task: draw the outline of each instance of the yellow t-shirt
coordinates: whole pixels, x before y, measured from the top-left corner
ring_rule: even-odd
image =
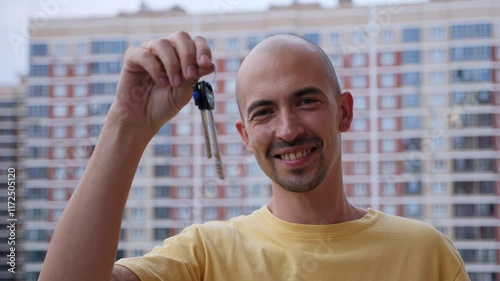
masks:
[[[249,215],[236,217],[225,222],[213,222],[189,226],[180,234],[165,240],[163,245],[156,247],[149,253],[142,257],[121,259],[117,263],[128,268],[137,274],[142,281],[157,280],[236,280],[240,281],[287,280],[392,281],[456,281],[469,280],[463,262],[451,241],[435,229],[421,222],[389,215],[370,209],[366,215],[359,220],[329,225],[306,225],[289,223],[275,217],[266,206]]]

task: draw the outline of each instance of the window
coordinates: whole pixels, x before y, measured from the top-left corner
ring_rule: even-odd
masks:
[[[492,56],[492,46],[477,46],[475,47],[459,47],[451,48],[450,53],[450,57],[451,61],[466,61],[487,60],[491,60]]]
[[[30,66],[30,70],[29,72],[30,76],[36,77],[47,76],[49,75],[49,69],[48,65],[44,64],[33,64],[31,65]]]
[[[67,66],[65,65],[61,65],[59,64],[54,66],[54,76],[59,76],[57,77],[66,76],[67,74]]]
[[[402,73],[402,85],[405,86],[418,86],[420,83],[420,73],[418,72],[411,72],[407,73]]]
[[[119,61],[111,61],[107,62],[95,62],[91,63],[91,73],[94,74],[117,74],[120,72],[121,68],[121,62]]]
[[[383,205],[382,207],[382,211],[387,214],[392,215],[397,215],[397,206],[395,205]]]
[[[384,52],[380,54],[380,64],[383,65],[394,65],[396,62],[395,53],[393,52]]]
[[[53,157],[57,159],[62,159],[67,157],[67,147],[59,146],[55,146],[53,149]]]
[[[382,151],[385,152],[395,152],[396,150],[396,140],[394,139],[383,139],[382,142]]]
[[[157,198],[166,198],[170,197],[170,186],[166,186],[162,185],[163,186],[154,186],[154,197]]]
[[[217,219],[218,216],[217,212],[217,208],[215,207],[208,207],[204,208],[203,216],[205,220],[213,220]]]
[[[393,182],[384,182],[382,188],[383,186],[382,191],[383,195],[387,196],[391,196],[396,195],[396,184]]]
[[[239,111],[237,103],[235,100],[229,100],[231,101],[226,101],[224,109],[225,109],[225,113],[234,114],[239,114]]]
[[[75,125],[74,129],[74,133],[73,134],[75,138],[77,138],[86,137],[88,134],[87,125]]]
[[[33,57],[40,56],[47,56],[48,52],[48,49],[47,44],[43,43],[33,43],[35,44],[30,44],[29,55]]]
[[[182,136],[191,135],[192,131],[192,127],[190,123],[177,123],[176,125],[177,135]]]
[[[381,174],[395,174],[396,172],[396,161],[381,161],[381,165],[380,169]]]
[[[433,49],[429,50],[429,60],[432,62],[441,62],[445,61],[445,50],[443,49]]]
[[[396,97],[394,96],[383,96],[381,102],[381,108],[385,109],[389,109],[396,108]]]
[[[366,88],[367,86],[367,76],[365,75],[353,75],[352,78],[352,87],[355,88]]]
[[[337,55],[338,54],[334,55],[329,55],[330,62],[331,62],[334,68],[339,68],[343,67],[343,56],[341,55]]]
[[[191,149],[191,145],[189,144],[180,144],[176,146],[177,151],[177,155],[183,157],[190,157],[192,154]]]
[[[385,117],[381,118],[381,129],[384,130],[392,130],[396,129],[396,121],[395,117]]]
[[[106,115],[109,110],[111,103],[101,103],[97,104],[90,104],[90,115],[93,116],[102,116]]]
[[[315,44],[316,45],[320,45],[320,34],[318,33],[305,33],[303,37],[309,41]]]
[[[446,184],[445,182],[433,182],[431,185],[431,193],[434,195],[442,195],[446,194],[447,189]]]
[[[49,115],[49,106],[47,105],[29,105],[28,108],[28,117],[48,117]]]
[[[130,208],[129,210],[130,218],[134,220],[141,220],[145,219],[145,209],[143,208]]]
[[[339,33],[331,33],[329,36],[329,41],[330,45],[337,46],[339,46],[341,42],[341,37]]]
[[[442,204],[434,204],[436,205],[432,205],[432,217],[435,218],[442,218],[447,217],[448,213],[448,205]]]
[[[31,97],[48,97],[49,95],[49,86],[47,85],[30,85],[28,89],[28,96]]]
[[[353,120],[353,131],[366,131],[368,128],[368,123],[366,118],[358,118]]]
[[[440,85],[444,84],[445,80],[445,73],[441,71],[433,71],[429,73],[430,83],[434,85]]]
[[[235,185],[230,185],[225,187],[225,192],[226,198],[240,198],[242,194],[242,190],[241,186]]]
[[[91,44],[91,50],[92,54],[122,54],[125,52],[126,46],[126,42],[123,40],[111,40],[103,41],[105,40],[100,40],[98,41],[92,41]]]
[[[53,110],[53,116],[56,117],[66,117],[68,113],[68,109],[66,105],[54,105]]]
[[[354,140],[353,145],[353,151],[357,153],[363,153],[368,151],[368,141],[366,140]]]
[[[66,45],[63,43],[57,43],[55,46],[55,55],[58,56],[62,56],[66,54]]]
[[[391,30],[383,30],[381,33],[382,41],[385,43],[389,43],[394,41],[394,32]]]
[[[180,177],[190,177],[192,174],[191,170],[191,166],[189,165],[179,165],[181,166],[177,166],[177,175]]]
[[[238,58],[230,58],[225,60],[225,70],[229,72],[233,72],[237,71],[240,65],[240,59]]]
[[[412,181],[410,182],[406,182],[405,185],[405,193],[410,195],[421,194],[422,192],[422,186],[420,181]]]
[[[460,69],[458,70],[454,70],[451,72],[452,80],[453,83],[470,82],[491,82],[493,77],[491,69]]]
[[[74,117],[86,117],[88,113],[88,106],[84,104],[78,104],[74,106],[73,111],[74,109],[73,113]]]
[[[75,64],[74,68],[74,72],[75,76],[83,76],[87,75],[87,64],[80,63],[82,64]]]
[[[240,143],[228,143],[230,144],[226,144],[226,154],[229,155],[240,155],[242,151],[242,147]]]
[[[247,39],[247,49],[251,49],[255,47],[258,43],[264,39],[264,37],[262,36],[249,36]]]
[[[154,215],[155,219],[166,219],[170,218],[170,208],[166,207],[155,207],[154,210]]]
[[[180,186],[178,187],[177,188],[177,198],[190,198],[191,196],[191,187],[189,186]]]
[[[353,67],[358,66],[365,66],[366,64],[366,55],[363,53],[353,54],[352,57],[352,65]]]
[[[87,96],[87,85],[85,84],[80,84],[78,85],[74,85],[74,91],[73,93],[74,97],[83,97]]]
[[[90,92],[94,95],[111,95],[115,94],[117,86],[117,82],[98,82],[90,84]]]
[[[410,108],[419,107],[420,105],[420,95],[418,94],[408,94],[402,96],[402,107],[405,108]]]
[[[55,85],[54,88],[54,96],[57,97],[63,97],[67,96],[67,89],[66,85]]]
[[[354,174],[361,175],[366,175],[368,172],[368,166],[367,162],[356,161],[355,163],[354,161],[354,171],[353,169]]]
[[[446,161],[441,159],[437,159],[432,161],[432,171],[433,173],[446,172],[447,168],[447,163]]]
[[[446,104],[446,96],[443,94],[436,93],[430,95],[430,106],[433,107],[438,107],[445,106]]]
[[[154,168],[154,175],[158,177],[161,177],[170,176],[170,166],[165,164],[166,165],[155,165]]]
[[[355,96],[354,99],[354,109],[357,110],[364,110],[368,108],[367,99],[366,97]]]
[[[135,228],[131,229],[131,240],[134,241],[140,241],[144,240],[146,235],[145,234],[145,230],[141,228]]]
[[[26,133],[28,137],[49,137],[49,127],[45,126],[35,125],[31,125],[26,127]]]
[[[192,213],[192,208],[188,207],[179,207],[178,210],[178,215],[179,219],[186,220],[187,220],[191,219]]]
[[[229,50],[235,50],[239,49],[239,39],[234,37],[231,37],[226,39],[226,49]]]
[[[429,36],[431,40],[441,40],[445,38],[445,31],[444,27],[431,27]]]
[[[450,26],[451,32],[451,39],[461,39],[480,38],[491,37],[492,33],[492,28],[491,24],[485,23],[479,24],[459,24]]]
[[[420,63],[420,51],[416,50],[411,50],[413,51],[403,51],[401,52],[401,56],[402,64],[411,64]]]
[[[29,147],[28,150],[28,157],[30,158],[41,159],[48,158],[49,154],[49,148],[47,147],[41,147],[35,146],[37,147]]]
[[[154,144],[154,155],[157,156],[170,156],[172,155],[171,146],[170,144],[166,144],[162,143],[163,144]]]
[[[405,129],[420,129],[421,127],[421,117],[419,116],[406,116],[402,117],[402,128]]]
[[[67,127],[65,126],[54,126],[53,129],[53,137],[56,138],[66,138],[67,136]]]
[[[368,184],[364,183],[358,183],[354,184],[354,196],[368,196]]]
[[[403,34],[402,38],[403,42],[416,42],[420,41],[420,29],[418,28],[406,28],[404,29],[403,30]]]
[[[87,53],[87,43],[78,43],[76,44],[75,53],[78,55],[83,55]]]
[[[422,208],[421,204],[413,203],[409,203],[404,206],[404,212],[403,216],[413,218],[418,218],[422,216]]]
[[[420,172],[421,170],[421,161],[417,159],[412,159],[414,160],[408,160],[404,161],[404,171],[407,173],[413,173]]]

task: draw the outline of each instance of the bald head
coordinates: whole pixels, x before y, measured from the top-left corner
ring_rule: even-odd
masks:
[[[278,55],[287,54],[286,60],[292,60],[299,55],[309,56],[314,58],[314,62],[321,71],[319,71],[329,83],[331,92],[335,97],[339,97],[341,93],[341,89],[335,71],[327,54],[320,47],[309,41],[301,37],[287,34],[281,34],[268,37],[255,46],[249,53],[244,60],[238,72],[236,87],[236,98],[241,114],[242,110],[240,102],[242,93],[249,85],[243,85],[242,81],[247,77],[249,70],[254,71],[260,67],[254,63],[258,58],[267,57],[272,58]],[[280,63],[272,60],[265,60],[265,64]],[[295,71],[295,69],[291,69],[288,71]]]

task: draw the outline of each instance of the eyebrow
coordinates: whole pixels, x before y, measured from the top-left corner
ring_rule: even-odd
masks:
[[[296,99],[308,94],[323,94],[324,92],[320,89],[316,87],[312,86],[308,86],[301,88],[292,93],[292,99]],[[247,109],[247,118],[249,118],[249,114],[254,110],[259,107],[264,106],[268,106],[273,104],[273,102],[269,100],[258,100],[253,102],[252,102]]]

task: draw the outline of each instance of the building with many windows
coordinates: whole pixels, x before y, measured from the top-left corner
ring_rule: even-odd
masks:
[[[354,204],[424,221],[431,224],[454,240],[465,262],[472,280],[500,280],[500,50],[500,2],[493,0],[435,0],[428,3],[357,6],[342,0],[336,8],[325,8],[315,4],[296,4],[272,7],[262,12],[241,12],[217,11],[205,14],[190,14],[177,7],[167,11],[142,10],[136,13],[89,19],[53,19],[32,34],[30,45],[30,72],[27,79],[26,115],[23,124],[27,138],[24,143],[26,175],[25,217],[26,221],[25,266],[27,280],[35,280],[40,269],[54,228],[66,203],[83,172],[100,132],[105,115],[113,100],[124,51],[128,47],[181,30],[205,36],[210,44],[217,67],[216,80],[213,84],[216,95],[215,116],[226,176],[225,180],[217,179],[213,160],[206,158],[200,116],[192,102],[163,127],[147,148],[137,171],[125,214],[117,257],[142,255],[164,239],[190,224],[210,220],[221,220],[259,208],[270,197],[270,185],[251,155],[245,151],[233,123],[239,116],[234,94],[236,72],[248,51],[266,36],[279,33],[296,33],[323,47],[337,70],[342,87],[354,93],[355,117],[351,130],[343,135],[345,189]]]
[[[21,147],[22,139],[21,120],[23,112],[23,91],[21,87],[15,86],[0,86],[0,177],[2,181],[0,187],[0,281],[7,280],[14,280],[13,277],[21,277],[22,267],[23,262],[20,245],[22,245],[22,222],[21,218],[22,193],[22,189],[21,185],[24,180],[21,162]]]

